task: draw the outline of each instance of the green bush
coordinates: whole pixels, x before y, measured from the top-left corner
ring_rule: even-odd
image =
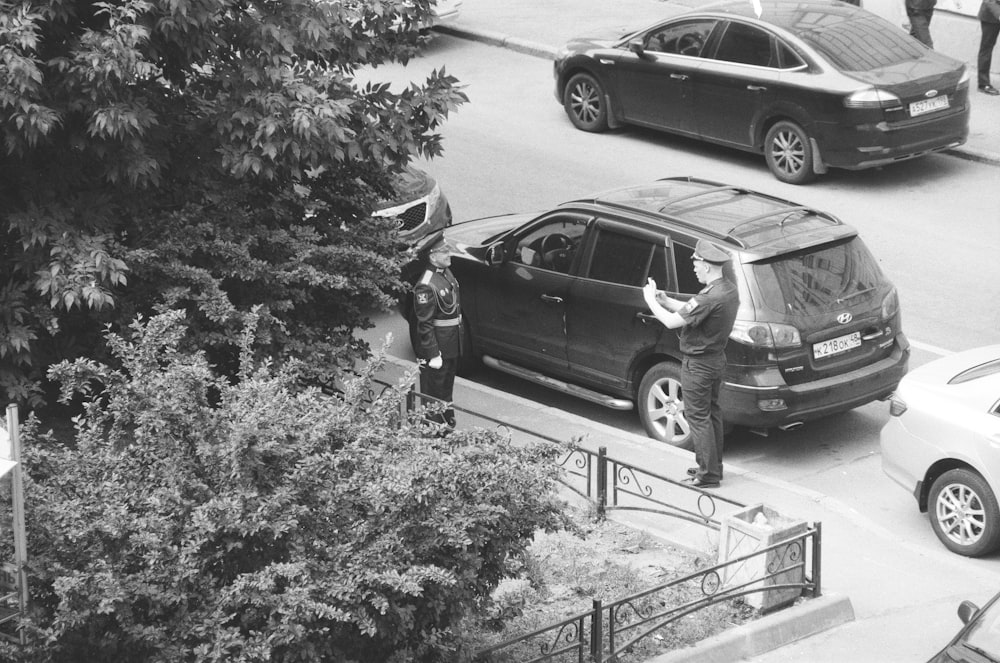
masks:
[[[201,355],[180,352],[182,314],[173,312],[133,325],[130,340],[108,333],[107,341],[122,368],[115,370],[84,359],[54,367],[52,377],[63,383],[63,397],[83,393],[86,401],[73,445],[40,440],[26,424],[24,446],[31,599],[27,646],[2,645],[0,657],[18,661],[123,661],[443,661],[468,659],[460,636],[462,621],[499,584],[508,559],[524,552],[536,530],[562,527],[561,505],[553,494],[557,448],[546,445],[515,446],[491,431],[456,432],[445,438],[422,436],[419,421],[398,416],[408,381],[380,392],[372,384],[373,363],[336,398],[299,388],[291,369],[244,371],[234,386],[217,377]]]

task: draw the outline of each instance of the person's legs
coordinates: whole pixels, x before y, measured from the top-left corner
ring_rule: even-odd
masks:
[[[695,478],[705,482],[719,482],[721,478],[721,464],[713,428],[712,397],[716,379],[712,366],[697,358],[684,357],[681,378],[685,417],[689,425],[698,468]]]
[[[933,15],[933,10],[925,12],[908,14],[908,18],[910,23],[910,35],[917,39],[930,48],[933,48],[933,42],[931,36],[929,27],[931,19]]]
[[[996,23],[992,23],[980,22],[981,30],[981,41],[977,59],[977,71],[978,87],[982,88],[990,85],[990,70],[992,62],[992,53],[998,37],[1000,33],[1000,24]]]
[[[441,369],[433,369],[423,363],[420,368],[420,390],[421,394],[432,397],[438,400],[450,403],[452,399],[452,390],[454,379],[454,372],[449,376],[447,369],[449,365],[449,361],[453,362],[456,360],[449,360],[445,359]],[[449,422],[454,422],[454,415],[452,410],[450,421],[447,413],[451,410],[446,410],[442,413],[437,413],[429,416],[428,419],[436,423],[453,425]],[[434,402],[425,402],[425,406],[437,404]]]

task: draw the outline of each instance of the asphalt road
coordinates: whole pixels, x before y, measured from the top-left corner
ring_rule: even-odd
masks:
[[[828,210],[856,227],[900,291],[904,328],[915,345],[912,366],[944,353],[1000,341],[1000,191],[997,168],[940,154],[878,170],[857,172],[834,171],[805,188],[782,184],[771,177],[761,157],[631,128],[594,136],[573,129],[553,95],[551,64],[545,60],[447,36],[437,36],[427,53],[405,67],[392,65],[364,73],[363,79],[390,82],[398,89],[442,67],[465,84],[470,101],[443,125],[444,156],[420,165],[437,177],[452,204],[456,221],[509,212],[539,210],[588,193],[662,177],[688,174],[742,185]],[[886,403],[875,403],[845,414],[810,424],[797,431],[773,433],[765,438],[742,430],[727,440],[726,461],[829,495],[909,540],[937,551],[940,546],[910,495],[881,474],[877,433],[888,416]],[[642,432],[636,416],[585,403],[484,368],[476,378],[487,385],[631,431]],[[404,322],[398,315],[384,314],[366,336],[376,347],[388,332],[394,336],[391,354],[412,360]],[[968,562],[1000,569],[1000,558]]]

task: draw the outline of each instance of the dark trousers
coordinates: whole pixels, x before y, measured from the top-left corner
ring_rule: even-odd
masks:
[[[685,416],[689,424],[698,467],[697,478],[708,481],[721,481],[723,474],[722,460],[724,440],[724,431],[721,411],[718,402],[722,379],[726,366],[726,358],[724,354],[716,355],[687,356],[683,359],[681,381]]]
[[[453,399],[453,390],[458,361],[457,358],[444,358],[441,369],[432,369],[424,363],[420,368],[420,392],[425,395],[433,397],[448,404],[442,414],[433,415],[429,418],[436,423],[446,424],[453,429],[456,423],[454,410],[451,406]],[[435,403],[425,403],[425,405],[435,405]]]
[[[992,60],[992,55],[994,47],[1000,34],[1000,23],[989,23],[981,21],[981,41],[977,61],[977,69],[978,87],[981,88],[990,85],[990,72]]]
[[[925,10],[907,14],[910,24],[910,35],[917,39],[930,48],[933,48],[933,42],[930,33],[929,27],[931,19],[933,15],[933,9]]]

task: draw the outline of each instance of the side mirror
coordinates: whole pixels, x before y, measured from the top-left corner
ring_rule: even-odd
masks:
[[[646,58],[646,56],[641,38],[635,38],[628,41],[628,49],[635,54],[641,58]]]
[[[965,599],[958,608],[958,615],[964,625],[969,623],[969,622],[980,609],[973,603]]]
[[[486,256],[486,260],[489,265],[494,266],[501,264],[505,261],[505,254],[503,242],[499,242],[492,245],[487,249]]]

